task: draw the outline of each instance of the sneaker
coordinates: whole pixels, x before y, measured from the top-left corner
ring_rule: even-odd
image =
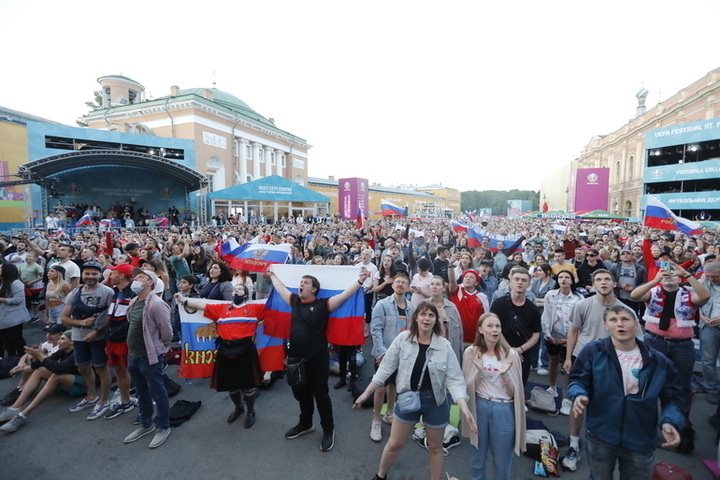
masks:
[[[5,409],[0,413],[0,422],[5,422],[10,420],[19,414],[22,410],[23,409],[17,408],[11,408],[9,407]]]
[[[27,423],[27,418],[19,414],[10,421],[1,427],[0,426],[0,431],[7,433],[14,432]]]
[[[70,408],[69,411],[74,413],[77,412],[93,407],[98,403],[99,399],[99,397],[97,397],[93,400],[89,401],[88,400],[84,398],[76,405]]]
[[[371,440],[375,441],[376,442],[380,442],[382,439],[382,432],[381,423],[382,422],[373,420],[372,423],[371,427],[370,436]]]
[[[287,439],[293,439],[303,435],[314,431],[314,427],[312,425],[308,427],[298,424],[292,428],[287,431],[285,435]]]
[[[392,413],[389,414],[387,413],[383,415],[382,420],[385,424],[392,425],[393,417]]]
[[[562,466],[568,470],[573,472],[577,470],[577,464],[580,459],[580,455],[578,451],[574,448],[570,447],[562,461]]]
[[[443,442],[443,446],[446,450],[457,446],[460,445],[461,441],[458,435],[453,435],[448,442]]]
[[[552,385],[545,390],[553,394],[554,398],[558,396],[558,394],[556,386],[552,386]]]
[[[139,427],[126,437],[123,441],[126,444],[134,442],[143,437],[155,431],[155,425],[152,425],[148,427]]]
[[[110,403],[97,403],[90,414],[89,414],[86,419],[91,421],[104,416],[106,412],[110,409]]]
[[[707,392],[705,397],[708,402],[712,404],[717,404],[718,402],[718,394],[716,393]]]
[[[419,428],[415,428],[412,437],[413,440],[418,441],[424,441],[426,435],[425,428],[423,427],[417,427]]]
[[[158,447],[162,445],[166,440],[171,432],[170,428],[165,429],[157,429],[155,434],[152,440],[149,445],[149,448],[153,449]]]
[[[571,412],[572,408],[572,403],[569,399],[565,398],[566,399],[563,399],[561,407],[560,412],[563,415],[569,416]]]
[[[114,404],[104,416],[105,419],[112,419],[124,413],[131,411],[135,408],[135,404],[132,399],[125,403],[118,403]]]
[[[34,324],[38,322],[39,321],[39,317],[32,317],[28,322],[28,324]]]
[[[541,376],[545,376],[549,375],[549,373],[548,369],[544,367],[541,367],[537,369],[536,373]]]
[[[332,449],[334,444],[335,433],[333,429],[332,431],[324,431],[322,440],[320,446],[321,451],[328,451]]]
[[[339,389],[343,387],[347,384],[345,379],[341,377],[336,383],[333,388],[335,389]]]
[[[16,387],[6,395],[0,401],[0,406],[3,406],[7,407],[12,406],[19,397],[22,391]]]

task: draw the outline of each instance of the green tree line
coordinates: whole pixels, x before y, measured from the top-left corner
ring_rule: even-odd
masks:
[[[532,202],[532,206],[531,210],[539,210],[539,191],[520,190],[514,189],[509,191],[499,191],[495,190],[475,191],[477,190],[461,192],[461,208],[463,212],[484,209],[482,208],[492,208],[492,215],[507,215],[508,200],[527,200]]]

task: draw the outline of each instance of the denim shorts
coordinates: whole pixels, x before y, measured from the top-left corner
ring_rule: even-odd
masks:
[[[64,308],[63,304],[58,305],[58,306],[48,309],[48,324],[57,324],[62,323],[60,319]]]
[[[432,390],[420,390],[421,407],[419,411],[408,413],[400,413],[397,403],[394,410],[394,417],[399,421],[406,424],[414,425],[419,422],[421,417],[426,427],[434,429],[443,429],[448,425],[450,412],[449,403],[449,399],[447,395],[444,402],[439,407],[436,403]]]
[[[82,341],[74,341],[74,352],[75,364],[79,367],[92,363],[93,366],[97,368],[106,366],[108,361],[105,349],[106,345],[106,340],[99,340],[97,341],[88,342]]]

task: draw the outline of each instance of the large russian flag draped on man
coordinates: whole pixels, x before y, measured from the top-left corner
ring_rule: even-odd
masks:
[[[501,235],[488,232],[474,225],[470,224],[468,226],[468,245],[471,249],[482,245],[482,237],[488,237],[489,241],[487,248],[494,252],[498,251],[497,244],[500,240],[505,243],[503,251],[507,255],[513,251],[520,250],[520,246],[524,238],[521,234],[507,235]]]
[[[390,201],[382,198],[381,202],[382,216],[390,216],[395,215],[402,216],[406,216],[404,209],[396,205]]]
[[[649,194],[647,200],[643,225],[651,228],[655,228],[670,231],[678,231],[688,235],[700,235],[703,233],[701,225],[699,223],[677,216],[666,206],[655,197]]]
[[[179,306],[181,319],[182,341],[181,361],[178,376],[182,378],[205,378],[213,374],[217,349],[216,341],[217,335],[217,330],[213,322],[203,315],[203,311]],[[264,334],[264,327],[261,322],[257,327],[255,341],[262,370],[266,372],[284,369],[284,339],[270,337]],[[247,301],[248,314],[242,318],[236,317],[217,320],[222,323],[245,322],[258,322],[265,307],[265,300]],[[192,299],[196,301],[211,304],[226,304],[229,302],[204,299]]]
[[[232,269],[244,270],[261,273],[266,272],[269,265],[274,264],[281,264],[286,262],[290,254],[291,248],[290,244],[284,243],[279,245],[250,243],[239,247],[242,249],[231,261],[229,265]]]
[[[273,265],[273,271],[292,293],[297,294],[299,284],[303,275],[311,275],[319,280],[321,288],[317,298],[327,298],[340,293],[353,283],[358,281],[360,267],[356,266],[289,265]],[[327,330],[328,341],[333,344],[351,346],[364,344],[364,297],[362,287],[357,292],[330,315]],[[291,315],[291,309],[273,288],[266,304],[264,334],[271,337],[285,339],[289,338]]]

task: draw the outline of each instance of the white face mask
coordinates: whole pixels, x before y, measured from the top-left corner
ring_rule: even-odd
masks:
[[[131,290],[136,294],[138,294],[143,291],[145,287],[142,282],[138,281],[133,281],[131,285]]]

